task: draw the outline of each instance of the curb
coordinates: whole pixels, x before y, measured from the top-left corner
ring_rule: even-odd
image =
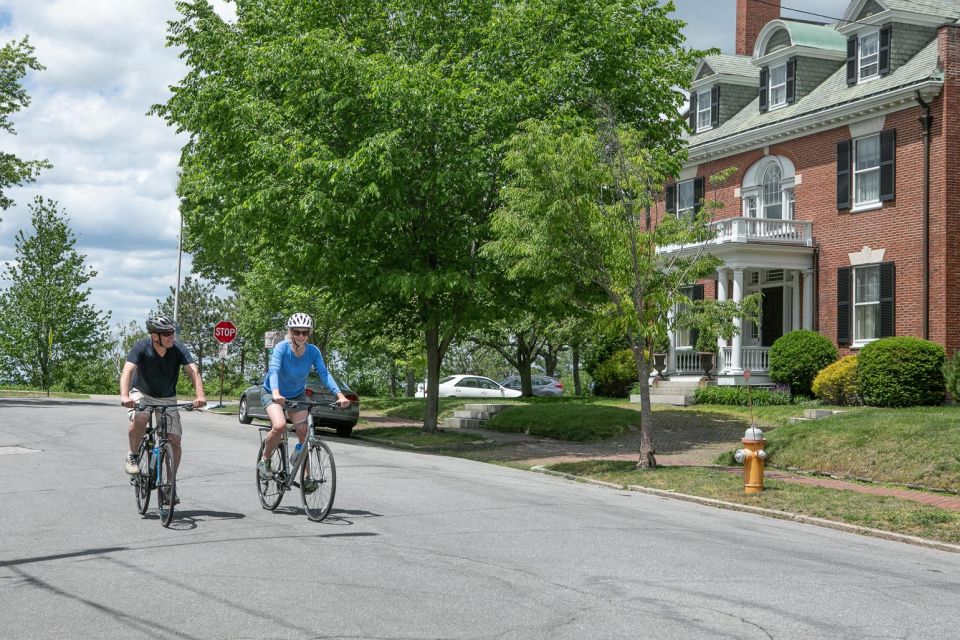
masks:
[[[455,451],[485,447],[495,442],[491,440],[486,440],[474,442],[463,443],[447,446],[424,446],[360,435],[355,430],[349,439],[359,440],[375,444],[391,447],[406,449],[414,451],[432,452]]]
[[[834,521],[815,517],[735,503],[635,485],[627,485],[626,490],[667,498],[680,500],[718,508],[749,513],[766,517],[803,523],[841,531],[955,553],[960,553],[960,546],[944,542]],[[549,469],[541,465],[531,467],[531,471],[618,490],[623,490],[624,486],[577,476]]]

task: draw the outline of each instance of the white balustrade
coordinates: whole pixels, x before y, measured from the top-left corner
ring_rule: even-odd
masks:
[[[699,357],[698,352],[692,349],[679,349],[676,351],[677,363],[677,372],[701,372]]]
[[[753,372],[766,372],[769,368],[769,347],[763,347],[747,346],[742,348],[742,364],[743,368],[751,370]]]

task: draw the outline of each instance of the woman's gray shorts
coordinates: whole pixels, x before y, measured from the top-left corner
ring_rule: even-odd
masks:
[[[261,395],[260,399],[262,407],[266,409],[269,405],[273,403],[272,392],[267,390],[265,387],[261,387]],[[286,400],[307,403],[311,402],[310,401],[309,397],[304,393],[292,398],[286,398]]]

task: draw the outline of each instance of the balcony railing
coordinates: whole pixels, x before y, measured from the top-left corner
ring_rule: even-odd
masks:
[[[711,226],[717,229],[717,236],[714,243],[739,242],[758,242],[792,244],[812,246],[813,242],[812,233],[812,223],[808,221],[781,220],[757,218],[737,217],[712,222]]]
[[[766,372],[769,368],[769,347],[745,346],[741,348],[741,369],[748,369],[752,372]],[[732,347],[723,347],[723,369],[726,370],[732,368]]]
[[[710,223],[710,227],[716,230],[717,235],[706,243],[714,245],[732,243],[746,243],[750,242],[808,246],[813,246],[812,225],[810,221],[787,220],[741,217],[720,220]],[[658,247],[658,252],[665,254],[673,253],[685,247],[678,245]],[[686,245],[687,249],[697,245]]]

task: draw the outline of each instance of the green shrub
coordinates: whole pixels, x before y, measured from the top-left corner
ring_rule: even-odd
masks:
[[[838,351],[830,340],[817,332],[806,330],[796,330],[788,333],[775,341],[769,352],[769,375],[774,382],[789,385],[793,394],[797,395],[810,396],[812,383],[818,372],[838,359]]]
[[[636,363],[631,349],[623,349],[613,353],[609,358],[597,364],[593,372],[593,378],[595,383],[594,390],[595,395],[614,397],[627,397],[629,391],[638,378]]]
[[[748,406],[748,395],[746,386],[725,386],[711,385],[697,389],[694,393],[695,404],[706,404]],[[773,390],[753,387],[749,396],[754,406],[789,405],[792,401],[790,393],[784,390]]]
[[[862,405],[857,384],[857,365],[858,357],[854,355],[848,355],[822,369],[817,375],[813,382],[812,389],[814,395],[826,404],[837,405]]]
[[[946,388],[954,399],[956,401],[960,402],[960,349],[954,355],[953,359],[945,364],[944,368],[944,372]]]
[[[914,337],[903,336],[884,338],[867,344],[860,352],[857,368],[857,379],[861,396],[865,404],[882,407],[905,407],[921,405],[937,405],[943,402],[945,394],[944,364],[945,352],[940,345]]]

